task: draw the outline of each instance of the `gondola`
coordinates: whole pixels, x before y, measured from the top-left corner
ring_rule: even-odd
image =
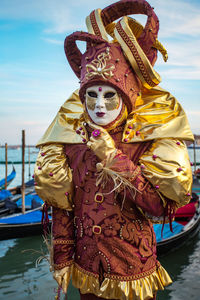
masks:
[[[14,166],[13,167],[12,171],[7,177],[7,186],[11,183],[16,176],[16,172]],[[6,178],[0,180],[0,191],[4,189],[5,187],[5,179]]]
[[[200,226],[200,203],[198,194],[193,193],[191,202],[182,208],[179,209],[176,214],[175,219],[172,223],[173,232],[170,231],[169,224],[165,224],[162,231],[162,224],[154,224],[154,230],[156,234],[157,246],[157,250],[158,256],[165,254],[170,251],[174,250],[182,245],[195,236],[199,232]],[[42,207],[40,202],[34,210],[33,207],[30,203],[28,209],[25,214],[19,213],[11,214],[0,218],[0,240],[42,234],[43,232],[41,224],[42,214]],[[51,214],[49,210],[49,227],[51,224]],[[32,195],[39,198],[34,192],[29,195]],[[20,201],[18,201],[18,205],[20,209]]]
[[[17,186],[9,189],[4,190],[0,190],[0,216],[1,214],[1,210],[6,207],[6,202],[10,201],[15,202],[21,197],[21,185],[19,185]],[[34,180],[32,179],[25,183],[25,195],[32,193],[34,190]]]
[[[164,224],[154,224],[154,230],[156,235],[157,247],[157,253],[159,257],[167,253],[175,250],[194,238],[198,233],[200,229],[200,202],[198,194],[194,193],[193,192],[193,196],[191,202],[183,207],[177,210],[175,217],[175,219],[172,223],[172,227],[173,231],[170,230],[170,225],[168,224],[162,225]]]
[[[10,239],[15,238],[20,238],[30,236],[39,235],[43,233],[43,228],[41,223],[42,217],[42,209],[43,208],[39,207],[38,208],[28,211],[25,212],[25,214],[20,213],[12,215],[2,218],[0,218],[0,240]],[[51,223],[51,216],[49,213],[49,227]]]
[[[0,240],[15,238],[30,236],[35,235],[42,234],[42,228],[41,224],[42,216],[42,206],[43,202],[39,196],[34,192],[25,195],[25,206],[26,210],[24,214],[22,212],[22,198],[20,197],[17,201],[13,202],[12,200],[8,200],[7,207],[0,209]],[[50,214],[49,216],[50,220],[51,218]]]

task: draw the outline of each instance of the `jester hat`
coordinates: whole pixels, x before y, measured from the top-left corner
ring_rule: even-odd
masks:
[[[146,0],[121,0],[103,9],[97,9],[91,12],[85,21],[89,32],[76,32],[66,37],[64,45],[66,56],[71,67],[80,81],[80,86],[79,95],[82,102],[84,102],[86,89],[93,85],[109,85],[116,89],[123,99],[128,109],[129,114],[135,107],[135,102],[140,93],[142,87],[149,89],[159,84],[161,80],[160,76],[153,68],[157,58],[157,50],[161,52],[165,61],[167,60],[167,52],[157,38],[159,27],[159,21],[153,9]],[[147,21],[145,27],[129,16],[127,16],[133,14],[140,14],[147,15]],[[75,41],[86,41],[86,52],[82,54]]]

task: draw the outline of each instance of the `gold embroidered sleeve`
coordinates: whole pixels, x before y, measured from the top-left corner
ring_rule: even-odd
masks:
[[[49,144],[41,147],[38,156],[36,163],[34,172],[35,182],[35,188],[36,192],[41,198],[45,202],[49,205],[59,208],[68,210],[72,210],[73,183],[72,180],[72,171],[67,163],[66,158],[64,151],[64,146],[60,144]]]
[[[155,141],[150,149],[141,156],[140,160],[141,166],[143,170],[143,174],[152,184],[157,190],[163,200],[165,205],[165,201],[163,195],[168,198],[176,202],[177,207],[183,206],[188,203],[191,197],[192,177],[192,173],[188,154],[186,146],[184,142],[179,140],[173,139],[160,139]]]

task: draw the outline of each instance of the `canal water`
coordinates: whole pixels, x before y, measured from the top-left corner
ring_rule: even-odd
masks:
[[[49,270],[48,262],[44,259],[37,265],[38,258],[46,255],[46,250],[41,236],[32,237],[0,241],[0,300],[51,300],[55,299],[56,291],[56,284]],[[200,300],[200,235],[200,234],[187,244],[173,252],[172,252],[158,259],[168,272],[173,280],[173,283],[163,291],[158,293],[157,300]],[[8,150],[8,160],[20,161],[21,157],[21,150],[16,149]],[[79,295],[76,289],[70,284],[68,291],[68,300],[79,300]],[[21,182],[21,165],[16,164],[17,177],[10,186],[15,186]],[[25,177],[27,181],[33,172],[34,164],[28,165],[27,163]],[[37,150],[31,147],[31,161],[34,161],[37,155]],[[4,165],[0,165],[0,179],[4,178]],[[4,160],[4,149],[0,147],[0,161]],[[200,149],[197,152],[197,161],[200,161]],[[189,149],[190,158],[193,160],[193,154],[191,149]],[[12,169],[12,165],[9,165],[8,174]],[[25,156],[28,162],[28,150]],[[64,299],[64,295],[61,295],[61,299]]]

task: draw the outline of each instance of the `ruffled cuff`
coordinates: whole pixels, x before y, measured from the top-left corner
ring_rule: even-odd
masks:
[[[53,274],[53,278],[57,281],[58,284],[62,289],[64,293],[67,293],[67,290],[70,280],[73,270],[73,264],[72,264],[68,266],[67,266],[60,270],[55,270]]]

